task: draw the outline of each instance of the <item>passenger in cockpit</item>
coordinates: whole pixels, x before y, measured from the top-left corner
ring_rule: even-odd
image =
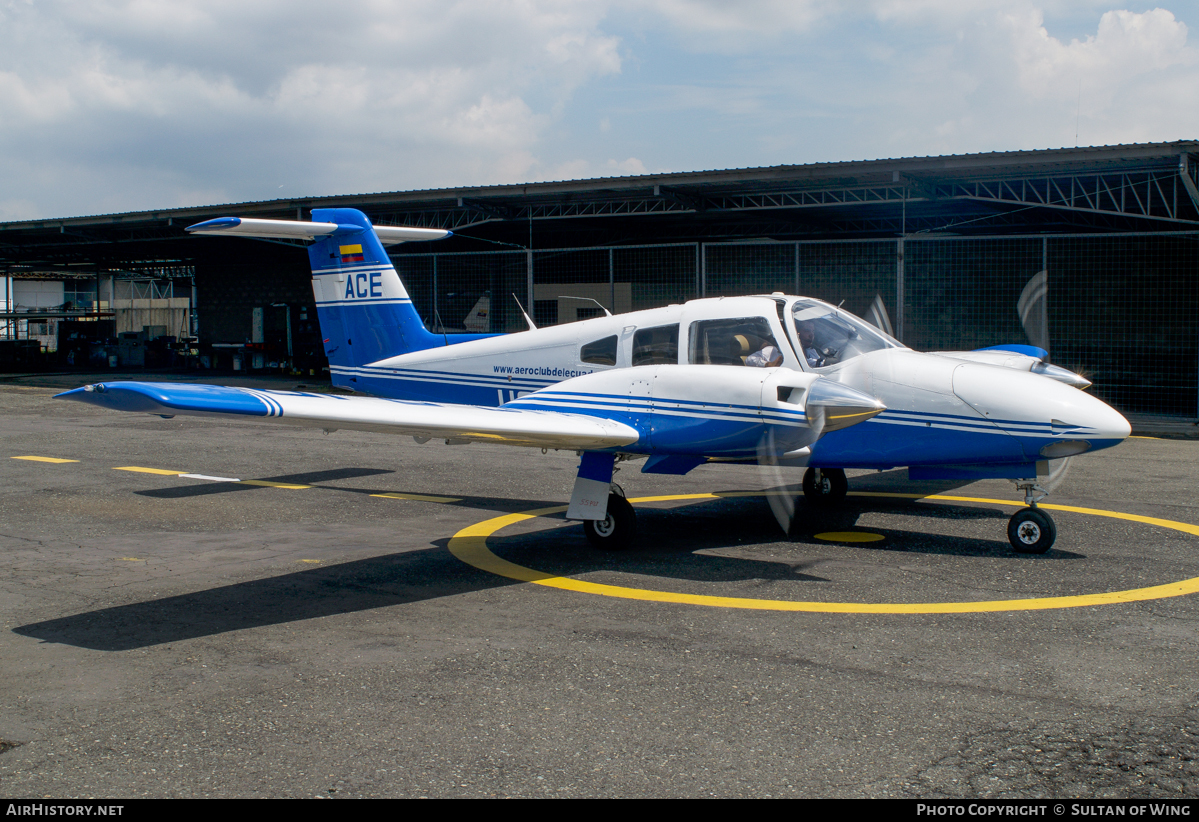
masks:
[[[745,365],[753,367],[777,367],[783,365],[783,355],[782,351],[772,344],[767,344],[746,358]]]

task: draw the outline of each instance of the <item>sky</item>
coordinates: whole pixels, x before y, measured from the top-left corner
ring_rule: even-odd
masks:
[[[1162,4],[1093,0],[642,0],[554,2],[535,0],[409,0],[405,2],[284,0],[0,0],[0,222],[286,198],[851,160],[1199,139],[1199,0],[1161,0]]]

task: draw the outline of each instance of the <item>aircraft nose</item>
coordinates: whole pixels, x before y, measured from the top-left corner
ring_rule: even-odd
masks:
[[[1120,413],[1102,401],[1092,396],[1083,394],[1089,402],[1082,408],[1083,423],[1095,431],[1100,439],[1122,440],[1131,435],[1131,427],[1129,421]]]
[[[953,390],[956,395],[993,423],[1020,439],[1027,455],[1033,459],[1053,459],[1115,445],[1130,435],[1131,426],[1120,413],[1099,399],[1048,376],[977,364],[967,363],[955,369],[953,376]]]

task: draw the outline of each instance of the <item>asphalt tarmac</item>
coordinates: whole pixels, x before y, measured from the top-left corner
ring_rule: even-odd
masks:
[[[480,796],[1193,797],[1199,794],[1199,667],[1195,666],[1199,596],[1180,583],[1199,577],[1199,441],[1132,439],[1110,451],[1079,457],[1049,503],[1106,514],[1054,509],[1058,544],[1045,556],[1017,556],[1008,547],[1005,524],[1020,504],[1010,482],[912,485],[903,471],[850,474],[854,493],[930,493],[998,502],[852,496],[835,512],[800,509],[795,532],[785,537],[760,493],[776,482],[752,467],[704,466],[683,477],[642,475],[634,462],[616,476],[630,497],[719,493],[716,497],[639,503],[637,546],[623,554],[599,554],[560,513],[489,527],[488,543],[455,534],[503,515],[566,504],[578,461],[574,453],[414,442],[411,438],[115,413],[52,399],[55,388],[0,383],[0,761],[0,797],[417,797]],[[872,543],[817,538],[832,531],[879,535]],[[505,577],[479,565],[518,569]]]

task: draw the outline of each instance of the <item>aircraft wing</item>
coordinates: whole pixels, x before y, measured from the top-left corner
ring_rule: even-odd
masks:
[[[300,426],[411,435],[417,438],[444,439],[451,443],[488,442],[521,446],[585,450],[597,450],[633,444],[640,438],[637,430],[620,422],[588,415],[540,410],[492,408],[339,395],[275,391],[181,383],[117,382],[88,385],[56,396],[115,410],[151,413],[168,417],[178,415],[271,420]]]

